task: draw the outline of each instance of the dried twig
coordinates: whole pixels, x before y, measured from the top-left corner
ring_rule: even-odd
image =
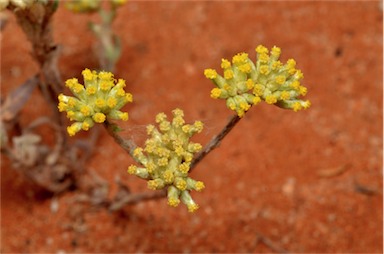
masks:
[[[26,35],[32,46],[32,55],[35,60],[40,66],[40,80],[39,87],[43,96],[50,106],[52,111],[55,122],[60,126],[64,126],[60,113],[57,109],[57,98],[59,94],[63,89],[63,84],[58,67],[58,48],[53,39],[52,24],[52,18],[57,8],[57,3],[54,1],[48,1],[46,4],[36,3],[30,8],[21,9],[14,6],[11,7],[17,18],[18,23]],[[64,139],[64,145],[66,142],[65,129],[61,127],[61,134]]]

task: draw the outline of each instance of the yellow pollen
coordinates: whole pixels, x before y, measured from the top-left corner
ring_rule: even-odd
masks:
[[[269,56],[265,53],[263,53],[259,55],[258,58],[259,59],[261,63],[268,63],[269,59]]]
[[[88,131],[90,127],[89,123],[85,122],[83,122],[82,125],[82,129],[86,131]]]
[[[101,123],[105,121],[106,117],[103,113],[97,113],[93,115],[93,120],[98,123]]]
[[[258,45],[255,50],[258,54],[264,54],[262,53],[268,54],[268,52],[269,52],[267,48],[262,45]]]
[[[254,83],[252,79],[248,79],[246,82],[247,89],[249,90],[254,88]]]
[[[277,102],[277,100],[276,96],[272,95],[270,95],[266,96],[266,100],[265,98],[266,103],[271,104],[273,104]]]
[[[195,189],[196,191],[200,191],[205,188],[205,186],[203,182],[199,181],[198,180],[195,184]]]
[[[67,126],[67,131],[69,135],[70,136],[74,136],[76,133],[76,128],[73,126],[69,126],[68,128]]]
[[[188,207],[188,211],[191,212],[191,213],[196,211],[197,209],[198,211],[199,206],[196,204],[190,204],[186,207]]]
[[[232,62],[233,63],[237,65],[240,65],[246,63],[248,58],[248,54],[246,53],[239,53],[237,54],[233,57]]]
[[[229,70],[225,70],[224,73],[224,78],[228,80],[228,79],[232,79],[234,76],[234,74],[232,70],[228,69]]]
[[[275,57],[276,59],[279,58],[279,57],[281,53],[281,49],[279,47],[273,46],[273,48],[271,50],[271,55]]]
[[[226,59],[222,59],[221,66],[221,68],[226,69],[231,67],[231,63]]]
[[[75,112],[73,111],[68,111],[67,114],[67,119],[68,117],[71,121],[75,115]]]
[[[169,198],[168,199],[168,205],[172,207],[177,207],[179,205],[180,201],[181,200],[171,197]]]
[[[112,87],[113,83],[109,81],[101,81],[100,84],[100,89],[104,91],[107,91]]]
[[[78,79],[74,78],[70,79],[68,79],[65,83],[65,84],[68,88],[72,88],[76,85],[78,84]]]
[[[287,91],[283,91],[280,96],[281,101],[282,100],[286,100],[290,99],[290,93]]]
[[[269,73],[269,67],[267,65],[264,65],[260,66],[260,73],[266,75],[270,74]]]
[[[311,105],[311,103],[308,99],[307,101],[305,101],[303,105],[302,105],[304,109],[308,109]]]
[[[210,94],[211,98],[212,98],[216,99],[220,97],[221,93],[221,89],[217,88],[215,88],[211,90],[211,96]]]
[[[133,100],[133,95],[130,93],[126,93],[126,97],[125,97],[127,102],[132,102]]]
[[[133,154],[136,158],[137,157],[142,154],[143,149],[138,147],[139,148],[134,149]]]
[[[182,163],[181,165],[180,163],[178,170],[179,168],[179,171],[183,173],[187,173],[188,172],[190,168],[189,165],[191,164],[187,163]]]
[[[76,93],[80,93],[83,89],[84,91],[84,86],[80,84],[76,84],[74,85],[73,86],[73,91]]]
[[[256,84],[253,90],[253,94],[257,96],[262,96],[263,94],[263,90],[264,90],[262,85],[258,84]]]
[[[152,190],[156,190],[157,189],[159,185],[158,184],[155,180],[151,180],[147,182],[147,184],[148,188]]]
[[[92,95],[96,93],[96,88],[93,86],[88,86],[86,89],[87,95]]]
[[[123,121],[127,121],[128,119],[128,113],[126,112],[122,113],[119,114],[119,118]]]
[[[244,63],[246,64],[241,65],[238,67],[241,72],[246,73],[250,73],[251,71],[251,65],[248,63]]]
[[[280,68],[282,65],[283,64],[279,61],[274,61],[271,66],[272,71],[273,70],[276,70]]]
[[[302,104],[301,106],[300,102],[296,102],[293,104],[293,108],[294,112],[296,112],[302,109]]]
[[[117,101],[116,98],[110,97],[109,99],[108,97],[107,104],[109,108],[113,108],[117,105]]]
[[[181,179],[176,182],[176,186],[179,190],[183,191],[186,190],[187,184],[185,180]]]
[[[128,168],[127,172],[130,174],[135,174],[136,172],[137,167],[134,165],[130,165]]]
[[[119,89],[118,90],[116,93],[118,96],[122,97],[126,95],[125,91],[123,91],[125,90],[121,88]]]
[[[300,87],[300,82],[296,80],[294,81],[290,84],[290,88],[291,87],[296,90],[298,90]]]
[[[113,78],[113,74],[110,72],[101,71],[100,73],[99,71],[99,75],[98,75],[101,80],[108,81],[112,79]]]
[[[252,99],[252,103],[255,105],[258,104],[261,100],[262,99],[258,96],[255,96],[253,100]]]
[[[96,98],[95,104],[97,107],[102,108],[106,105],[106,103],[104,99],[100,98],[98,98],[97,100]]]
[[[207,69],[204,71],[204,75],[209,79],[215,79],[217,76],[217,72],[215,70],[211,69]]]
[[[82,106],[80,110],[81,113],[85,116],[89,116],[90,114],[90,108],[87,106]]]
[[[231,89],[231,86],[228,84],[224,84],[223,89],[227,91],[228,93]]]
[[[87,68],[83,70],[82,73],[83,77],[85,81],[90,81],[94,80],[94,78],[98,77],[92,73],[88,68]]]
[[[279,75],[281,76],[277,76],[275,79],[276,83],[280,85],[283,85],[284,84],[286,80],[285,76]]]
[[[59,112],[63,112],[64,111],[67,109],[67,104],[63,102],[60,101],[58,105]]]
[[[287,66],[290,68],[294,68],[296,65],[296,61],[293,59],[289,59],[287,62]]]
[[[118,81],[117,85],[122,86],[120,87],[125,87],[126,85],[125,80],[121,79],[118,79]]]
[[[170,170],[166,170],[163,174],[163,179],[164,179],[166,183],[172,183],[174,179],[174,176],[172,171]]]
[[[305,96],[307,93],[307,88],[303,86],[300,86],[299,89],[299,93],[303,96]]]

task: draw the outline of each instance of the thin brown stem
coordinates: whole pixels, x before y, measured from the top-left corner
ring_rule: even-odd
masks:
[[[131,157],[137,161],[137,160],[133,154],[134,151],[137,146],[136,145],[132,140],[126,139],[125,139],[118,134],[118,127],[114,124],[113,124],[106,120],[104,123],[104,127],[105,127],[109,135],[113,137],[116,143],[126,151]]]
[[[213,150],[218,147],[220,143],[224,138],[233,128],[240,120],[241,119],[238,115],[234,114],[224,128],[220,131],[220,133],[211,139],[211,140],[204,148],[194,159],[191,163],[190,168],[190,173],[196,165],[207,155]]]
[[[13,10],[20,26],[26,35],[32,46],[32,55],[35,60],[40,66],[40,73],[39,77],[40,81],[39,87],[42,94],[51,107],[55,121],[60,126],[64,126],[62,118],[60,113],[57,109],[57,98],[59,94],[63,89],[63,84],[57,63],[59,55],[58,48],[53,39],[52,23],[52,19],[57,7],[57,3],[50,1],[45,4],[41,3],[34,3],[32,7],[30,8],[21,9],[11,5],[11,10]],[[61,133],[65,145],[66,141],[65,129],[61,128]]]

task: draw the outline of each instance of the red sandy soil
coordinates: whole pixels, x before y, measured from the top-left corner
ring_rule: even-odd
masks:
[[[304,80],[312,106],[309,110],[296,113],[262,103],[252,108],[216,150],[197,166],[191,176],[207,185],[203,192],[192,194],[201,209],[191,215],[182,204],[177,208],[168,207],[165,199],[146,202],[124,208],[120,213],[109,213],[103,208],[85,207],[73,201],[80,193],[75,191],[52,198],[44,196],[9,164],[9,160],[1,155],[1,253],[8,253],[177,252],[355,252],[378,253],[383,252],[383,200],[382,189],[383,135],[382,87],[383,40],[382,9],[378,1],[228,2],[129,2],[120,9],[114,27],[123,44],[122,56],[116,67],[115,76],[127,80],[127,90],[134,94],[134,103],[127,107],[131,118],[124,126],[127,137],[132,135],[139,144],[145,137],[145,125],[153,122],[157,112],[169,113],[176,107],[182,108],[188,121],[203,120],[206,128],[195,140],[205,143],[222,128],[232,113],[225,106],[223,101],[213,100],[209,97],[213,84],[202,75],[205,68],[220,68],[221,57],[230,58],[235,54],[244,51],[255,57],[254,49],[259,43],[269,47],[276,45],[282,48],[282,61],[294,57],[305,76]],[[97,68],[97,60],[92,51],[94,37],[87,29],[87,21],[97,19],[96,15],[72,14],[61,6],[54,17],[55,39],[61,46],[62,54],[60,65],[63,78],[79,77],[84,68]],[[29,55],[30,45],[9,11],[9,21],[2,33],[1,58],[1,91],[3,96],[37,72],[38,68]],[[126,169],[134,161],[102,130],[95,154],[88,163],[88,167],[110,182],[110,197],[116,193],[115,177],[119,177],[134,192],[147,191],[146,182],[126,173]],[[22,124],[26,125],[42,113],[49,112],[37,91],[22,112]]]

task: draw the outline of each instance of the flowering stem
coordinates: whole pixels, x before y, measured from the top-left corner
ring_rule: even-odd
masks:
[[[153,192],[145,192],[134,194],[127,195],[123,198],[118,201],[112,202],[110,203],[109,208],[112,212],[120,209],[126,205],[131,205],[136,204],[143,201],[148,201],[156,199],[164,198],[168,195],[165,189],[164,190]],[[234,114],[224,128],[220,132],[219,134],[212,138],[212,139],[197,156],[192,162],[190,167],[190,171],[209,153],[217,147],[223,139],[233,128],[241,119],[237,114]],[[107,130],[109,134],[113,137],[118,144],[136,160],[133,154],[133,150],[137,147],[132,141],[123,139],[115,130],[116,126],[112,124],[105,120],[104,126]]]
[[[116,142],[117,143],[134,159],[138,162],[134,155],[133,156],[133,152],[137,146],[136,145],[132,140],[128,140],[121,137],[117,132],[118,128],[116,125],[111,123],[107,120],[104,123],[104,127],[105,127],[109,135],[113,137]]]
[[[234,114],[226,125],[220,132],[219,134],[212,138],[210,142],[206,145],[202,151],[195,157],[190,166],[190,171],[188,172],[191,172],[196,165],[208,154],[217,147],[218,147],[221,141],[233,128],[240,120],[241,118],[236,114]]]

